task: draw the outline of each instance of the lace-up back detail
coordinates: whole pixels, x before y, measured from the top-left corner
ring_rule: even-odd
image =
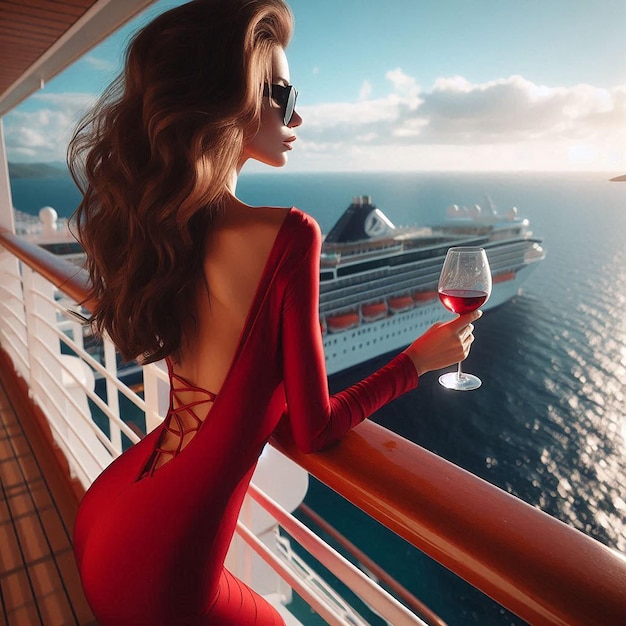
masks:
[[[170,386],[169,409],[164,421],[159,439],[149,460],[140,475],[139,479],[153,475],[156,470],[168,463],[178,456],[197,434],[205,420],[210,409],[217,396],[212,392],[196,386],[173,372],[171,363],[167,358]]]

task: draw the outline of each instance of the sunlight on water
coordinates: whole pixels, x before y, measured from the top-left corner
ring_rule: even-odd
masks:
[[[571,371],[580,388],[567,401],[573,415],[578,417],[577,422],[578,439],[581,445],[578,451],[578,464],[586,470],[583,477],[586,492],[581,496],[594,512],[594,523],[601,528],[620,550],[626,550],[626,484],[624,458],[626,458],[626,418],[624,411],[626,368],[626,321],[623,314],[626,303],[626,277],[621,256],[617,255],[596,274],[599,281],[589,292],[589,299],[579,305],[582,323],[586,326],[582,332],[582,341],[572,344],[566,352],[573,365]],[[551,459],[547,458],[548,467],[559,479],[557,491],[564,501],[561,509],[564,514],[576,513],[569,510],[571,485]],[[578,527],[585,515],[570,520]]]

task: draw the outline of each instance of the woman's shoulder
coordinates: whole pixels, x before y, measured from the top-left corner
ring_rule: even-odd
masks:
[[[303,239],[307,239],[311,244],[321,242],[321,230],[319,225],[315,219],[310,215],[293,206],[289,211],[289,215],[287,215],[286,220],[292,218],[293,226],[294,228]]]
[[[263,232],[267,238],[273,239],[282,231],[286,238],[281,242],[287,248],[301,250],[305,248],[321,245],[321,230],[316,220],[309,214],[293,206],[289,208],[285,207],[259,206],[253,207],[240,204],[234,206],[222,216],[218,223],[214,226],[213,235],[219,232],[227,231],[238,234],[242,237],[251,237],[253,241],[258,240]]]

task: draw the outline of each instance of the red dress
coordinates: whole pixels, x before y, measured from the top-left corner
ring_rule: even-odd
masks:
[[[315,451],[338,439],[388,401],[417,386],[417,373],[408,356],[401,354],[370,377],[340,393],[329,396],[318,314],[319,270],[321,239],[319,227],[313,219],[293,207],[287,214],[271,250],[228,373],[217,396],[209,393],[193,407],[180,407],[174,400],[163,424],[113,462],[94,482],[81,503],[75,524],[74,547],[85,594],[101,626],[250,625],[283,625],[283,620],[271,606],[222,567],[245,493],[260,453],[283,416],[296,443],[304,452]],[[198,431],[182,452],[152,472],[151,465],[162,429],[173,427],[178,411],[189,409],[198,417]],[[173,401],[178,391],[193,387],[170,370]],[[205,401],[214,403],[207,416]]]

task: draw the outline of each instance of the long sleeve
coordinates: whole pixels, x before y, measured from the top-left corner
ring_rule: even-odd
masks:
[[[319,279],[321,236],[319,227],[312,219],[297,246],[303,252],[286,289],[282,317],[282,328],[284,379],[287,404],[288,418],[295,443],[304,452],[315,451],[339,439],[351,429],[387,403],[415,387],[418,381],[417,372],[409,357],[402,352],[385,366],[362,381],[334,395],[329,395],[324,353],[319,320]]]

